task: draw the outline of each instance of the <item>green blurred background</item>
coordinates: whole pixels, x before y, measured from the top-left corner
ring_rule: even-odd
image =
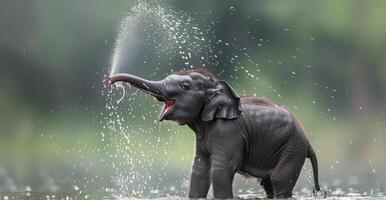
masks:
[[[187,128],[171,123],[157,123],[159,105],[143,94],[127,95],[119,106],[107,95],[111,89],[106,87],[103,80],[108,73],[118,28],[121,21],[136,1],[74,0],[70,1],[34,0],[0,0],[0,192],[13,192],[29,190],[41,192],[81,191],[98,192],[114,192],[137,196],[162,196],[168,194],[185,195],[194,148],[194,134]],[[287,107],[298,116],[307,131],[307,135],[317,152],[319,160],[321,184],[333,193],[356,191],[366,195],[385,191],[386,175],[386,129],[385,125],[386,99],[386,1],[340,0],[311,1],[307,0],[285,1],[236,1],[226,0],[204,1],[185,1],[169,0],[156,3],[190,16],[202,30],[210,26],[209,37],[232,43],[232,49],[219,43],[213,43],[211,53],[217,55],[216,64],[207,67],[221,78],[229,81],[239,94],[264,96]],[[151,66],[135,66],[127,71],[146,78],[157,79],[162,78],[172,70],[183,70],[179,59],[166,58],[169,65],[158,66],[156,74]],[[238,177],[235,185],[236,193],[261,192],[254,180],[245,181]],[[308,162],[295,190],[312,189]],[[115,124],[107,119],[119,120],[123,125]],[[233,55],[239,55],[237,62],[232,62]],[[106,104],[115,104],[113,109],[107,108]],[[127,89],[127,93],[134,93],[135,89]],[[108,114],[120,114],[119,118]],[[125,130],[113,130],[118,127]]]

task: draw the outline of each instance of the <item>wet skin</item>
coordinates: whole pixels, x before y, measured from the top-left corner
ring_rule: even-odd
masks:
[[[290,112],[283,107],[262,98],[249,96],[239,97],[227,83],[218,80],[207,71],[198,70],[194,71],[184,71],[171,75],[160,81],[150,81],[128,74],[117,74],[109,77],[109,83],[112,84],[117,81],[125,81],[138,88],[152,95],[166,104],[160,115],[160,120],[171,120],[190,127],[196,133],[196,153],[192,169],[189,194],[189,198],[206,198],[211,183],[215,198],[233,198],[232,186],[234,175],[238,173],[259,178],[268,198],[287,198],[292,197],[292,192],[306,158],[310,158],[314,172],[315,190],[319,192],[317,161],[315,153],[305,136],[301,125]]]

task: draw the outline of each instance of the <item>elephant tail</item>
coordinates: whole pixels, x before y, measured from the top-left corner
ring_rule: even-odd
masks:
[[[312,167],[314,180],[315,188],[316,191],[320,191],[319,181],[318,174],[318,167],[317,158],[315,153],[312,147],[309,144],[309,148],[307,157],[310,158],[311,163]]]

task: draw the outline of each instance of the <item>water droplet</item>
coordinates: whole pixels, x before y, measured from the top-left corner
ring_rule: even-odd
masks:
[[[74,185],[73,188],[76,192],[77,191],[80,189],[77,185]]]

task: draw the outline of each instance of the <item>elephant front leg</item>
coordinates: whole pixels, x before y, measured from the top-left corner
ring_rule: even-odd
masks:
[[[198,150],[196,150],[196,154],[193,165],[192,170],[190,183],[189,198],[206,198],[210,185],[210,165],[209,158],[205,155],[204,155]]]
[[[217,198],[227,198],[225,199],[233,198],[232,186],[235,173],[241,166],[243,158],[243,141],[241,137],[237,135],[232,135],[232,140],[227,140],[219,138],[213,145],[213,151],[211,157],[211,175],[214,197]],[[218,135],[221,137],[221,134]]]
[[[217,198],[227,198],[225,199],[233,198],[232,186],[234,177],[236,171],[240,166],[241,161],[240,157],[236,150],[235,154],[228,153],[230,152],[223,151],[218,154],[211,155],[212,160],[211,161],[211,175],[214,197]]]
[[[217,198],[223,198],[228,199],[233,198],[232,185],[234,176],[234,172],[233,172],[229,169],[223,166],[222,167],[218,167],[214,166],[211,170],[211,176],[212,180],[214,197]]]

